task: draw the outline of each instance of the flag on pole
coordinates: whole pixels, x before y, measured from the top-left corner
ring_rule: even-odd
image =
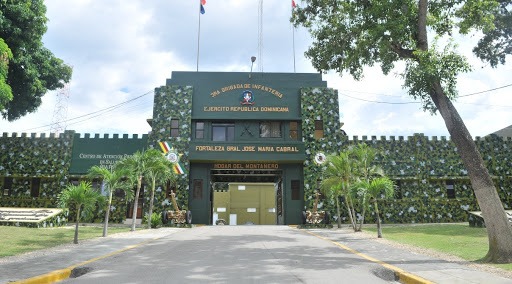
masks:
[[[292,8],[295,8],[296,6],[296,4],[294,0],[292,0],[291,5],[292,3]]]
[[[201,14],[205,14],[205,12],[204,5],[206,4],[206,0],[200,0],[200,12]]]

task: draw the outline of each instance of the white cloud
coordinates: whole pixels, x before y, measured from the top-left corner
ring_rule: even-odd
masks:
[[[174,0],[134,1],[51,0],[47,2],[48,31],[44,38],[45,46],[74,68],[68,107],[68,118],[83,117],[70,121],[68,128],[80,133],[145,134],[151,129],[145,121],[152,116],[152,94],[141,96],[164,84],[173,71],[196,71],[197,65],[199,19],[201,25],[200,34],[199,71],[221,71],[248,72],[251,67],[250,56],[258,56],[253,69],[255,73],[262,67],[265,72],[295,72],[302,73],[316,72],[304,54],[311,42],[307,32],[303,27],[293,30],[290,21],[290,1],[272,1],[264,3],[262,35],[263,41],[262,58],[258,53],[258,1],[208,0],[205,14],[199,18],[198,2]],[[349,74],[339,75],[331,72],[322,76],[329,86],[339,91],[340,111],[345,131],[351,136],[409,136],[415,133],[423,133],[428,136],[448,136],[443,118],[422,111],[420,104],[414,102],[401,87],[402,83],[396,76],[403,66],[399,66],[389,75],[384,77],[378,67],[367,68],[364,79],[359,82],[354,81]],[[512,87],[459,98],[455,104],[473,136],[483,136],[512,124]],[[473,72],[461,75],[458,84],[459,92],[462,96],[510,84],[511,64],[492,69],[470,55],[472,43],[459,41],[459,48],[475,66]],[[49,132],[55,104],[55,92],[46,95],[39,110],[14,122],[0,121],[2,132]],[[85,115],[119,104],[123,105],[109,111],[89,116]],[[143,97],[127,103],[123,103],[139,96]]]

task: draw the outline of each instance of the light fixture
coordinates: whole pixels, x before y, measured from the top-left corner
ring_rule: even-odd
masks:
[[[252,74],[253,65],[256,59],[256,58],[255,56],[251,56],[251,70],[249,76],[250,79]]]

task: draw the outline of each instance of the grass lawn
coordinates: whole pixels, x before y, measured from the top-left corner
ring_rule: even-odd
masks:
[[[48,248],[64,244],[69,244],[73,243],[75,228],[74,226],[69,226],[54,228],[33,228],[6,226],[0,226],[0,247],[3,247],[0,251],[0,257],[10,256],[41,249]],[[102,236],[103,228],[102,226],[80,226],[78,233],[78,241],[94,238]],[[108,235],[120,232],[126,232],[131,229],[128,227],[109,227],[108,231]]]
[[[488,236],[485,228],[477,228],[471,227],[466,223],[459,224],[438,224],[404,225],[387,225],[383,226],[383,238],[397,242],[414,246],[433,250],[459,257],[466,260],[478,263],[486,254],[488,250]],[[494,264],[492,265],[506,270],[512,271],[512,264]],[[363,227],[364,231],[370,232],[376,236],[377,227]]]

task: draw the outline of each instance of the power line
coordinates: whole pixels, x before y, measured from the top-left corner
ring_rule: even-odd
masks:
[[[65,122],[67,122],[69,126],[70,125],[76,124],[96,117],[112,111],[128,103],[136,100],[148,95],[149,94],[153,93],[153,89],[141,95],[136,97],[120,103],[97,111],[86,114],[72,118],[66,120]],[[27,131],[46,127],[50,127],[54,124],[52,123],[53,124],[49,124],[28,129],[27,129],[23,131]],[[82,118],[90,116],[95,114],[99,114],[77,122],[69,123],[69,122]]]
[[[369,100],[351,96],[344,94],[340,93],[340,95],[354,99],[373,103],[390,104],[417,104],[421,102],[391,102],[381,101]],[[507,84],[509,85],[506,85],[490,89],[473,93],[468,94],[459,96],[457,98],[470,96],[484,93],[494,91],[500,89],[506,88],[512,86],[512,84]],[[386,95],[375,93],[366,93],[368,94],[372,94],[382,96],[393,96],[391,95]],[[354,91],[353,92],[360,93],[364,93],[366,92]],[[395,96],[398,97],[402,97],[400,96]],[[477,105],[481,105],[479,104],[474,104]],[[503,106],[506,107],[508,106]]]
[[[390,102],[380,101],[368,100],[360,98],[354,97],[345,94],[341,94],[340,92],[340,95],[354,99],[364,101],[373,103],[388,104],[418,104],[421,102]]]
[[[507,85],[491,89],[483,91],[472,93],[466,95],[458,96],[461,97],[465,97],[474,95],[488,92],[504,88],[512,86],[512,84],[508,84],[510,85]]]
[[[75,122],[67,124],[69,125],[78,124],[105,114],[110,112],[118,108],[131,102],[153,93],[153,89],[141,95],[136,97],[112,106],[93,112],[72,118],[65,120],[66,123],[86,117],[88,118]],[[340,93],[340,95],[353,99],[373,103],[398,105],[411,104],[419,104],[420,102],[413,101],[411,102],[393,102],[381,101],[369,100],[351,96],[349,95]],[[500,89],[506,88],[512,86],[512,84],[502,86],[486,90],[468,94],[459,96],[457,97],[466,97],[484,93],[494,91]],[[48,127],[52,127],[55,123],[45,125],[31,128],[22,131],[26,131]],[[391,95],[386,95],[375,93],[364,92],[356,91],[351,92],[372,94],[382,96],[393,96]],[[474,105],[480,105],[496,107],[512,107],[512,106],[503,106],[480,104],[472,104]],[[463,104],[470,104],[472,103],[466,103],[456,102]],[[91,116],[95,114],[98,115]]]
[[[111,111],[109,111],[107,112],[101,113],[97,115],[90,117],[86,118],[82,120],[71,123],[70,124],[70,125],[74,125],[79,124],[86,121],[91,120],[97,117],[102,116],[106,114]],[[136,110],[139,110],[140,112],[142,104],[136,104],[138,105],[129,106],[129,109],[125,109],[123,113],[124,114],[132,113]],[[144,107],[152,107],[152,104],[148,105]],[[110,113],[109,116],[110,117],[114,114]]]

